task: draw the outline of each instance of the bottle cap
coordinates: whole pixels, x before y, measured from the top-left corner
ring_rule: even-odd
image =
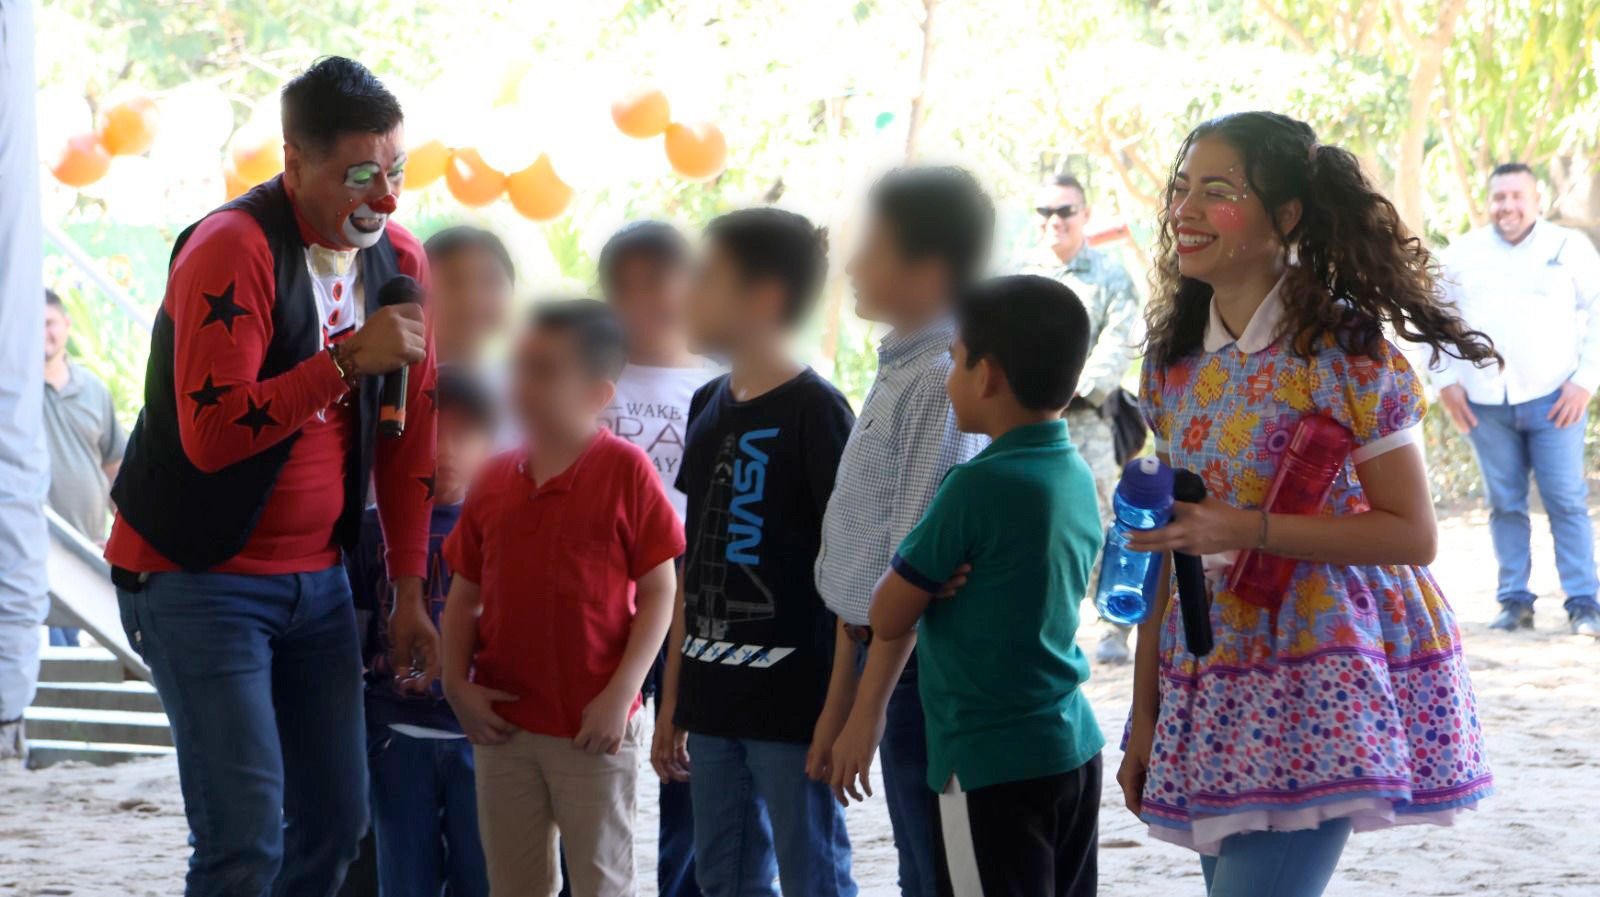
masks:
[[[1117,490],[1124,500],[1138,507],[1154,508],[1169,504],[1173,496],[1173,470],[1155,457],[1150,456],[1131,460],[1126,465]]]
[[[1352,449],[1353,437],[1351,432],[1327,415],[1316,414],[1303,418],[1297,423],[1288,448],[1289,453],[1317,466],[1326,467],[1341,465]]]

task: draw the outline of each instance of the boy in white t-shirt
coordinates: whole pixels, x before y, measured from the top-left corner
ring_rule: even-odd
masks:
[[[611,236],[600,252],[598,270],[600,290],[621,321],[628,350],[627,365],[617,383],[614,403],[601,418],[601,423],[646,451],[657,469],[680,520],[685,516],[686,496],[674,486],[682,459],[689,406],[696,389],[719,373],[717,366],[688,350],[683,311],[690,250],[687,239],[669,223],[647,220],[628,224]],[[661,784],[658,871],[658,893],[663,897],[700,897],[693,875],[693,829],[688,782],[669,782]],[[659,660],[645,683],[645,697],[650,699],[659,689],[661,664]]]

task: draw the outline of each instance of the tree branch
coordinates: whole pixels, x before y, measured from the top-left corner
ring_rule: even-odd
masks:
[[[1306,55],[1315,55],[1316,51],[1314,46],[1306,36],[1295,24],[1274,8],[1270,0],[1256,0],[1255,5],[1273,26],[1299,50]]]
[[[1457,182],[1458,187],[1467,206],[1470,221],[1473,227],[1480,227],[1486,223],[1487,219],[1478,201],[1479,190],[1474,188],[1474,179],[1469,177],[1468,164],[1456,134],[1457,119],[1452,89],[1447,88],[1442,92],[1444,117],[1440,124],[1445,137],[1446,148]]]
[[[933,21],[937,0],[923,0],[924,13],[921,24],[922,42],[917,94],[912,98],[905,150],[905,159],[908,163],[916,161],[919,148],[919,139],[925,113],[925,102],[930,74],[933,43]]]
[[[1405,18],[1404,0],[1389,0],[1389,15],[1394,25],[1408,44],[1415,46],[1422,42],[1418,34],[1410,27]]]
[[[1373,33],[1380,8],[1379,4],[1372,2],[1367,2],[1362,4],[1362,12],[1358,24],[1352,48],[1355,55],[1364,55],[1367,51]]]

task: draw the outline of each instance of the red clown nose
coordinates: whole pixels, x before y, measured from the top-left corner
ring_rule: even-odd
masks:
[[[392,194],[387,194],[376,200],[369,202],[368,206],[375,212],[386,215],[391,214],[397,209],[397,198]]]

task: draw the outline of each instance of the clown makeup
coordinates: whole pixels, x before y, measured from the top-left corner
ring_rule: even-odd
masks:
[[[344,187],[362,193],[353,198],[340,222],[341,235],[352,247],[365,248],[375,245],[381,238],[389,216],[397,206],[395,193],[403,179],[406,158],[402,154],[387,172],[386,184],[389,192],[375,199],[367,200],[383,168],[375,161],[366,161],[347,167],[345,174]]]
[[[1210,282],[1228,279],[1241,268],[1278,264],[1278,241],[1266,209],[1242,176],[1239,153],[1221,139],[1201,138],[1191,146],[1169,188],[1167,213],[1182,275]]]

